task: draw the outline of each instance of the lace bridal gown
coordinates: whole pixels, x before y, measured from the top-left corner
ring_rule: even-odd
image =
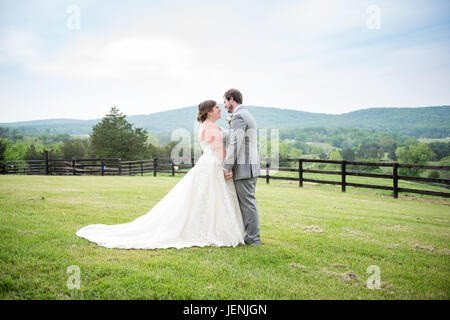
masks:
[[[225,180],[221,162],[210,145],[205,141],[200,142],[203,153],[197,162],[173,188],[146,214],[128,223],[113,225],[95,224],[86,226],[77,231],[76,235],[96,243],[101,246],[109,248],[139,249],[174,248],[213,246],[236,246],[244,243],[244,227],[233,179]]]

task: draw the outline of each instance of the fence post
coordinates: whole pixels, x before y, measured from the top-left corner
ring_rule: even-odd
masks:
[[[298,166],[299,172],[299,187],[303,187],[303,160],[301,159],[299,159],[299,168]]]
[[[394,163],[393,166],[393,194],[394,198],[398,198],[398,163]]]
[[[72,165],[73,175],[77,174],[75,173],[76,169],[76,159],[72,159]]]
[[[266,159],[266,183],[269,184],[269,178],[270,176],[269,177],[270,169],[269,171],[270,165],[270,163],[268,159]]]
[[[143,176],[143,160],[141,160],[140,165],[141,176]]]
[[[133,175],[131,173],[131,164],[129,161],[128,165],[129,169],[129,176]]]
[[[153,176],[156,177],[157,175],[157,159],[155,156],[153,159]]]
[[[344,159],[341,163],[341,190],[342,192],[346,192],[346,162]]]
[[[49,155],[48,150],[45,150],[45,174],[48,175],[49,175]]]
[[[104,176],[104,160],[102,157],[100,161],[101,167],[101,176]]]
[[[175,172],[174,167],[174,163],[171,159],[171,165],[172,175],[173,177]]]
[[[118,162],[119,176],[123,175],[122,174],[122,171],[121,158],[118,158]]]

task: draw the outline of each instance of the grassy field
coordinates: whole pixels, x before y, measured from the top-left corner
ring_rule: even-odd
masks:
[[[76,236],[75,231],[86,225],[96,223],[115,224],[128,222],[146,213],[179,181],[180,177],[124,177],[0,176],[0,267],[0,299],[450,299],[450,262],[449,257],[450,201],[442,198],[412,195],[395,199],[381,191],[351,188],[343,194],[337,186],[307,184],[300,190],[295,182],[273,180],[268,186],[263,179],[258,181],[256,192],[260,214],[262,247],[240,246],[233,248],[198,248],[154,250],[128,250],[103,248]],[[69,289],[67,268],[73,265],[80,267],[81,289]],[[381,289],[369,289],[365,282],[374,273],[367,273],[368,266],[376,265],[380,271]]]

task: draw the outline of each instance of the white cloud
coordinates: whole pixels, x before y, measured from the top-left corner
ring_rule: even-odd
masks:
[[[366,27],[368,1],[306,0],[302,1],[264,2],[167,2],[161,5],[118,12],[114,7],[92,10],[92,4],[81,4],[81,32],[74,31],[60,42],[45,38],[47,46],[41,43],[34,32],[12,31],[3,32],[0,42],[0,63],[5,64],[22,62],[28,76],[42,80],[41,87],[51,82],[48,90],[35,93],[42,105],[48,105],[54,116],[89,118],[102,116],[107,107],[116,104],[127,114],[149,113],[198,103],[209,98],[220,100],[224,91],[232,86],[243,90],[245,102],[253,105],[290,107],[306,111],[340,113],[362,107],[390,105],[432,104],[450,97],[443,91],[437,92],[424,83],[424,91],[417,90],[423,78],[437,84],[449,79],[443,70],[435,70],[437,66],[448,60],[442,53],[446,45],[435,41],[426,42],[423,37],[401,33],[429,23],[431,10],[420,10],[423,6],[418,1],[408,5],[379,1],[382,12],[382,30],[370,32]],[[100,11],[105,18],[94,32],[89,16]],[[12,92],[2,94],[11,101],[15,101]],[[52,88],[53,82],[58,82],[58,93]],[[79,116],[67,114],[68,110],[79,112]],[[415,89],[406,97],[409,88]],[[62,104],[73,108],[59,108]],[[427,61],[432,56],[435,62]]]
[[[313,40],[317,37],[323,35],[329,35],[335,33],[342,33],[352,28],[359,27],[364,27],[367,16],[365,10],[367,6],[363,1],[343,0],[338,1],[330,0],[324,1],[308,0],[296,1],[282,4],[278,7],[270,18],[271,25],[275,28],[297,33],[299,38]]]
[[[37,42],[36,35],[32,32],[19,30],[5,29],[1,35],[0,42],[0,58],[4,63],[9,61],[20,62],[29,62],[36,57],[37,46]]]
[[[128,81],[130,76],[138,79],[153,76],[159,78],[182,76],[191,59],[191,52],[188,46],[175,38],[150,35],[146,34],[142,35],[130,34],[104,41],[101,36],[81,39],[63,49],[55,60],[45,61],[35,61],[30,67],[32,71],[69,78],[100,78],[117,80],[121,78]]]

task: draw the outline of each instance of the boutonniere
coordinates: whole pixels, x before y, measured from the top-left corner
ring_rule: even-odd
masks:
[[[229,125],[230,125],[231,121],[232,117],[233,119],[233,114],[229,116],[226,120]]]

